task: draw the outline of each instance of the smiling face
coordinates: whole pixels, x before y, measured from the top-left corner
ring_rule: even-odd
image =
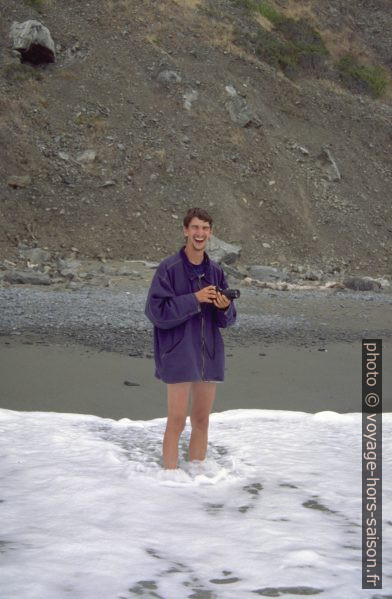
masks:
[[[186,237],[186,249],[193,251],[204,251],[206,244],[212,233],[212,228],[208,222],[201,220],[197,217],[193,217],[188,226],[189,227],[183,227],[184,236]]]

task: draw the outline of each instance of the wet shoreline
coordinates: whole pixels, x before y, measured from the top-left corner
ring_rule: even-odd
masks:
[[[125,290],[97,288],[69,290],[42,290],[18,286],[0,289],[0,384],[1,406],[9,409],[88,413],[113,418],[147,419],[164,416],[166,412],[165,386],[154,377],[152,327],[143,314],[147,287],[140,284]],[[389,391],[392,387],[387,369],[392,359],[391,295],[378,293],[290,292],[255,291],[246,289],[237,301],[238,319],[236,325],[223,331],[226,350],[226,372],[224,385],[219,385],[213,411],[223,411],[242,407],[293,410],[311,412],[330,410],[339,412],[360,411],[360,338],[383,338],[385,377],[385,410],[392,410]]]
[[[0,359],[3,369],[0,385],[1,407],[21,411],[65,412],[97,415],[104,418],[144,420],[166,416],[166,385],[154,377],[154,359],[127,356],[113,352],[100,351],[74,344],[60,345],[49,342],[38,344],[12,336],[0,341]],[[359,341],[354,343],[328,343],[323,347],[304,348],[274,344],[264,347],[257,346],[241,347],[226,351],[225,381],[218,385],[213,411],[217,412],[240,408],[257,409],[286,410],[313,413],[324,411],[332,411],[340,413],[361,411],[361,346]],[[385,365],[392,362],[392,343],[384,343],[383,352]],[[386,391],[392,387],[392,373],[385,370],[384,387]],[[391,397],[385,392],[385,411],[392,409]]]

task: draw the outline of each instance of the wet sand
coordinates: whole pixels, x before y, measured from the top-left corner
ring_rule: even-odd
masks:
[[[143,314],[148,285],[128,281],[128,287],[123,289],[89,288],[46,290],[16,286],[0,288],[0,407],[25,411],[52,411],[90,414],[117,419],[143,420],[166,416],[166,385],[154,378],[153,341],[152,325]],[[341,412],[361,412],[361,338],[383,338],[384,411],[392,411],[391,385],[392,341],[392,297],[391,293],[277,292],[244,288],[237,303],[238,317],[235,325],[222,331],[226,349],[226,381],[218,386],[213,412],[242,408],[277,409],[312,412],[329,410]]]
[[[23,411],[48,411],[90,414],[116,419],[144,420],[166,416],[166,385],[154,378],[154,360],[144,357],[134,357],[114,352],[100,351],[80,345],[31,341],[15,336],[0,338],[0,405],[4,408]],[[346,342],[322,343],[309,347],[299,347],[281,343],[233,348],[226,350],[226,380],[218,386],[213,412],[242,408],[275,409],[315,412],[327,410],[343,413],[361,411],[361,344],[359,340],[352,343]],[[383,340],[383,410],[392,412],[392,340]]]

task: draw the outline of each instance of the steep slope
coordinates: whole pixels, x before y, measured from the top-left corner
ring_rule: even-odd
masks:
[[[260,30],[276,33],[271,22],[244,2],[196,0],[97,0],[93,2],[47,0],[11,3],[1,0],[2,54],[0,96],[0,259],[17,259],[19,244],[35,244],[66,254],[75,246],[81,255],[158,259],[177,248],[181,240],[181,217],[188,206],[201,205],[213,212],[218,237],[241,244],[243,262],[274,264],[305,263],[313,266],[374,274],[392,274],[391,165],[391,103],[388,92],[380,99],[348,90],[332,66],[345,51],[356,52],[360,58],[391,68],[387,33],[392,21],[390,8],[387,1],[369,2],[306,2],[275,1],[274,7],[286,16],[303,19],[322,35],[329,53],[323,68],[284,69],[268,64],[254,45]],[[49,28],[58,50],[56,63],[36,68],[21,64],[12,54],[8,34],[12,22],[36,18]],[[377,22],[385,24],[377,36],[372,34],[374,6],[378,12]],[[165,82],[164,70],[176,73]]]

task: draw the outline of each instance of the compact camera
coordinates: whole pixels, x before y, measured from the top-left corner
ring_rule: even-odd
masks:
[[[223,295],[224,295],[230,300],[232,300],[238,298],[240,295],[240,290],[236,289],[222,289],[217,286],[215,288],[217,292],[219,292]]]

